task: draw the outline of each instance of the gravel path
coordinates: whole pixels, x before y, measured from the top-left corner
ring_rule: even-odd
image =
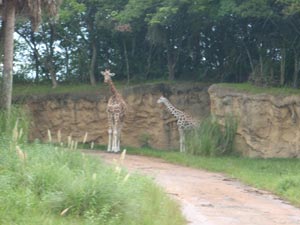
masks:
[[[127,155],[122,165],[132,172],[136,172],[150,176],[161,186],[165,189],[168,194],[177,200],[181,204],[182,211],[188,222],[188,225],[300,225],[300,209],[296,208],[281,200],[277,197],[267,192],[263,191],[244,185],[237,181],[228,178],[224,175],[167,163],[159,159],[141,156]],[[119,161],[120,155],[99,152],[88,152],[88,154],[92,154],[100,157],[110,164],[114,159]]]

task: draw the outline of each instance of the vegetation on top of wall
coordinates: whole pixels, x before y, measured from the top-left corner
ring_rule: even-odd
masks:
[[[288,87],[262,87],[256,86],[247,82],[245,83],[221,83],[217,84],[218,86],[223,87],[231,88],[235,90],[236,90],[253,94],[261,94],[265,93],[275,95],[284,95],[282,96],[291,95],[300,95],[300,89],[296,89]]]
[[[96,86],[92,86],[87,84],[71,84],[59,85],[54,90],[51,86],[44,84],[28,84],[26,85],[22,84],[18,84],[14,86],[13,95],[14,96],[18,96],[23,95],[21,96],[32,95],[45,95],[50,94],[73,93],[92,92],[101,91],[105,88],[105,84],[97,84]]]
[[[101,81],[94,86],[88,84],[80,83],[69,83],[58,85],[54,90],[51,86],[44,84],[17,84],[14,86],[13,95],[14,97],[21,96],[39,95],[64,94],[92,93],[110,93],[109,87]],[[123,81],[114,81],[115,86],[119,89],[124,89],[130,87],[138,87],[146,85],[162,85],[166,84],[182,86],[195,84],[195,82],[188,82],[190,81],[182,82],[175,81],[159,80],[150,80],[146,82],[141,81],[137,82],[133,82],[129,84]],[[198,82],[196,83],[202,86],[208,86],[211,84],[207,83]]]

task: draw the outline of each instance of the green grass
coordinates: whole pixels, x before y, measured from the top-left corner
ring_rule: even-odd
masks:
[[[184,224],[179,208],[175,203],[166,196],[164,192],[149,179],[132,173],[128,179],[126,177],[128,173],[115,167],[108,167],[100,161],[84,155],[77,151],[72,151],[65,149],[60,149],[44,144],[26,144],[21,147],[27,155],[26,161],[20,160],[14,151],[1,149],[1,157],[5,156],[11,160],[0,161],[0,201],[6,204],[0,204],[0,224],[26,224],[30,225],[39,224],[81,224],[91,225],[95,224],[116,225],[126,224],[131,225],[153,225]],[[59,216],[65,211],[64,216]]]
[[[200,126],[195,129],[191,130],[186,135],[186,148],[187,153],[195,155],[210,156],[230,155],[234,152],[232,152],[234,139],[236,132],[237,127],[237,123],[233,116],[227,116],[225,119],[225,124],[223,128],[217,121],[214,117],[209,117],[202,120]]]
[[[53,94],[74,93],[91,92],[100,91],[106,88],[104,84],[100,83],[95,86],[92,86],[88,84],[70,84],[66,85],[62,84],[57,86],[57,88],[53,89],[50,84],[37,84],[39,85],[32,84],[22,85],[20,84],[14,85],[13,90],[13,96],[18,96],[23,95],[21,96],[32,95],[38,95]]]
[[[134,174],[130,174],[118,165],[108,166],[99,159],[92,158],[81,153],[80,151],[57,147],[55,145],[35,143],[28,144],[25,139],[20,138],[22,129],[26,129],[26,123],[17,122],[22,120],[26,121],[21,112],[17,110],[10,116],[9,123],[5,122],[0,123],[0,224],[23,225],[120,225],[180,225],[185,224],[178,205],[165,194],[163,190],[159,187],[149,178]],[[17,124],[20,126],[12,126],[6,124]]]
[[[15,84],[13,88],[13,96],[17,96],[36,95],[55,94],[72,93],[78,93],[95,92],[108,90],[105,84],[100,80],[96,86],[92,86],[89,84],[59,84],[57,88],[53,89],[50,84]],[[254,86],[249,83],[221,83],[216,85],[231,88],[249,93],[256,94],[260,94],[265,93],[277,95],[289,95],[293,94],[297,95],[300,94],[300,90],[298,89],[286,87],[269,87],[267,88]],[[147,84],[152,84],[165,83],[167,84],[190,83],[192,82],[180,82],[164,80],[158,79],[160,80],[153,80],[147,81]],[[114,81],[115,85],[119,88],[127,86],[126,81]],[[143,81],[130,82],[129,86],[132,86],[146,83]],[[207,84],[208,87],[211,84]],[[198,83],[203,84],[204,83]]]
[[[267,87],[269,88],[262,87],[258,87],[253,85],[249,83],[219,83],[221,84],[216,84],[222,87],[226,87],[235,89],[236,90],[245,92],[253,94],[262,94],[264,93],[276,95],[284,95],[282,96],[289,95],[298,95],[300,94],[300,90],[298,89],[287,87]]]
[[[25,84],[27,85],[21,84],[14,84],[13,89],[13,96],[24,96],[37,95],[58,94],[91,93],[95,92],[98,93],[110,91],[109,90],[108,86],[101,81],[98,81],[97,85],[93,86],[89,84],[84,83],[64,84],[58,84],[57,88],[53,89],[50,84]],[[155,80],[148,80],[146,84],[144,80],[138,81],[132,81],[128,86],[125,80],[121,81],[117,80],[113,80],[115,86],[119,89],[126,87],[131,87],[136,85],[153,84],[162,84],[160,83],[169,84],[178,84],[193,83],[191,82],[184,82],[170,81],[162,79]],[[198,84],[204,85],[202,82]]]
[[[300,173],[299,175],[300,167],[300,159],[267,159],[247,158],[231,156],[215,157],[207,157],[191,155],[172,151],[167,151],[148,149],[127,148],[129,153],[161,158],[169,162],[195,168],[203,169],[209,171],[224,173],[231,178],[237,179],[248,185],[265,190],[269,191],[289,201],[296,206],[300,207]]]

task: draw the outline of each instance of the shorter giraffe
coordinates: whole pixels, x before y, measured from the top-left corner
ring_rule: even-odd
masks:
[[[169,112],[177,119],[177,123],[180,139],[180,152],[184,152],[186,151],[185,146],[185,131],[191,129],[195,128],[198,126],[198,122],[194,120],[191,116],[176,108],[172,105],[168,99],[162,96],[158,99],[157,103],[161,103],[165,104],[166,107]]]
[[[109,99],[108,102],[107,106],[108,122],[109,127],[108,130],[108,144],[107,151],[110,152],[119,152],[120,150],[120,144],[121,132],[122,126],[126,112],[126,108],[127,108],[126,104],[121,94],[118,92],[113,83],[111,77],[115,75],[115,74],[110,72],[110,70],[106,69],[106,70],[101,72],[104,77],[104,82],[108,84],[110,88],[112,95]]]

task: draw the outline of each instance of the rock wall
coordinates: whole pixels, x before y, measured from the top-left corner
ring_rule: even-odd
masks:
[[[300,96],[293,95],[291,96],[279,96],[264,94],[252,94],[240,92],[235,90],[217,85],[212,85],[208,90],[210,97],[211,109],[211,113],[216,116],[220,123],[224,124],[224,120],[227,115],[234,115],[238,121],[238,127],[235,148],[241,151],[244,155],[252,157],[300,157]]]
[[[178,133],[175,119],[167,112],[164,106],[156,103],[157,99],[162,95],[166,96],[176,107],[190,114],[200,120],[209,115],[210,110],[209,103],[209,97],[207,92],[208,86],[197,83],[186,83],[173,85],[164,84],[142,85],[127,88],[121,91],[128,105],[128,111],[122,131],[121,146],[141,146],[146,145],[160,149],[179,149],[178,138]],[[87,141],[105,145],[107,144],[107,121],[106,106],[109,96],[109,87],[104,87],[101,93],[61,94],[31,97],[27,100],[27,104],[32,116],[32,121],[30,135],[30,140],[39,139],[47,142],[48,137],[47,130],[51,131],[54,140],[56,139],[58,131],[60,129],[63,142],[66,142],[69,135],[73,140],[82,141],[86,131],[88,135]]]
[[[201,121],[211,113],[216,116],[220,123],[224,124],[226,116],[233,115],[237,119],[238,125],[237,134],[235,142],[235,149],[246,156],[253,157],[300,157],[300,96],[278,96],[266,94],[250,94],[219,85],[209,86],[197,83],[186,83],[182,84],[153,84],[128,87],[121,91],[128,105],[128,111],[122,131],[122,146],[133,146],[137,147],[147,145],[154,148],[163,149],[179,149],[179,138],[175,118],[171,116],[164,106],[156,103],[157,99],[162,95],[166,96],[176,107],[190,114]],[[63,142],[67,142],[68,135],[79,142],[83,140],[84,134],[88,132],[87,141],[103,145],[107,145],[107,124],[106,105],[110,94],[108,87],[104,87],[101,91],[93,93],[89,92],[78,94],[55,94],[44,96],[34,96],[25,99],[32,116],[30,135],[30,140],[39,139],[47,142],[48,137],[47,130],[51,131],[54,140],[56,139],[58,130],[60,130]]]

